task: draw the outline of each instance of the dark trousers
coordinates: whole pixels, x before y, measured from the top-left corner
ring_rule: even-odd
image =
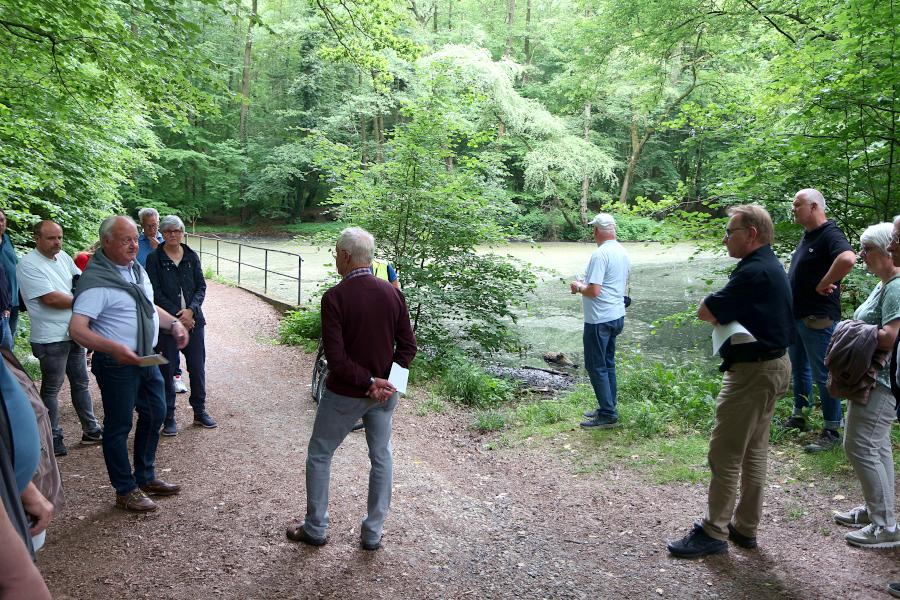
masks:
[[[165,403],[162,378],[157,367],[141,367],[121,364],[107,354],[95,352],[92,361],[92,370],[97,380],[104,409],[103,438],[102,446],[110,481],[117,494],[123,495],[155,478],[154,464],[161,428],[165,414]],[[138,414],[134,438],[134,471],[132,471],[128,455],[128,437],[132,427],[134,411]]]
[[[189,385],[190,389],[189,402],[195,413],[199,413],[205,410],[206,390],[204,325],[197,325],[190,331],[189,342],[181,351],[185,357],[185,366],[189,374]],[[166,406],[166,418],[170,419],[175,417],[176,400],[173,379],[179,364],[179,351],[172,335],[162,332],[155,350],[162,354],[170,363],[158,367],[164,381]]]

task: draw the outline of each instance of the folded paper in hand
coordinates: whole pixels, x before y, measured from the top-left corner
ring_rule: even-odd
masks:
[[[731,341],[732,345],[754,342],[756,339],[750,332],[737,321],[714,326],[712,336],[713,356],[718,355],[722,346],[729,338],[733,338]]]
[[[143,367],[163,365],[170,363],[165,357],[160,354],[153,354],[139,357],[140,361],[139,366]]]
[[[406,393],[409,371],[408,369],[402,367],[396,363],[392,363],[391,371],[388,378],[391,384],[401,393]]]

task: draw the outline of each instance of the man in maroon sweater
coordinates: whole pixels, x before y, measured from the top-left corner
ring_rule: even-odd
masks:
[[[389,508],[392,488],[392,450],[390,441],[392,416],[400,395],[387,379],[393,361],[407,368],[416,354],[416,345],[404,296],[388,282],[373,276],[371,266],[374,250],[374,238],[361,228],[349,228],[342,231],[336,247],[336,267],[343,280],[324,294],[321,303],[322,333],[329,370],[322,399],[319,403],[309,445],[306,467],[307,507],[305,521],[288,527],[287,534],[289,539],[320,547],[327,542],[329,482],[332,456],[359,418],[364,422],[371,466],[370,470],[367,513],[361,528],[361,547],[369,551],[381,548],[382,527]]]

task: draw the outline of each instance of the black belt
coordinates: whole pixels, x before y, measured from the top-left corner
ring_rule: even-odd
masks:
[[[742,363],[763,362],[780,358],[786,354],[786,348],[766,350],[755,348],[750,351],[745,351],[739,350],[740,346],[732,346],[729,350],[729,357],[723,360],[719,368],[720,372],[728,371],[733,364]]]

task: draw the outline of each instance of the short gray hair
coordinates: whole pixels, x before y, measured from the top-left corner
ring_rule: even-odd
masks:
[[[146,217],[154,217],[159,218],[160,215],[156,209],[149,207],[140,209],[138,213],[139,220],[142,224]]]
[[[872,225],[866,228],[860,236],[860,244],[876,248],[885,254],[889,254],[888,250],[893,234],[893,224],[885,222]]]
[[[352,264],[361,265],[367,265],[372,263],[374,252],[375,243],[374,238],[370,233],[358,227],[350,227],[341,231],[336,247],[342,249],[350,255]]]
[[[185,225],[181,218],[176,215],[167,215],[161,219],[159,226],[159,230],[163,232],[174,229],[178,229],[183,232],[185,231]]]
[[[826,202],[822,193],[815,189],[811,188],[806,188],[797,192],[796,196],[800,196],[809,204],[818,204],[824,214],[827,209]]]
[[[106,218],[101,222],[99,229],[99,236],[101,240],[110,239],[110,232],[117,220],[122,219],[137,227],[134,221],[131,217],[122,215],[113,215]]]

